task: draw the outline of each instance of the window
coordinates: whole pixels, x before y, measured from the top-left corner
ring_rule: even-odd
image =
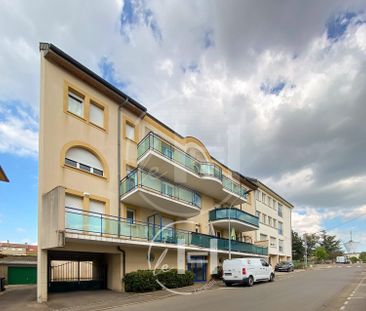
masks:
[[[100,129],[107,130],[108,124],[108,106],[101,103],[97,100],[92,99],[91,96],[75,87],[70,86],[67,82],[65,90],[66,90],[64,106],[64,112],[77,117],[81,118],[85,123],[96,126]]]
[[[272,217],[268,216],[268,225],[271,226],[272,226]]]
[[[265,195],[262,191],[262,203],[266,203],[266,193]]]
[[[100,176],[104,176],[103,167],[101,163],[97,157],[89,151],[83,148],[79,147],[71,147],[67,152],[65,158],[65,164],[67,165],[84,171],[90,173]]]
[[[270,265],[263,259],[260,259],[262,266],[267,267]]]
[[[272,205],[272,198],[270,197],[268,197],[268,203],[267,201],[268,205],[269,206],[271,207]]]
[[[262,214],[262,223],[266,224],[267,217],[266,214]]]
[[[282,235],[283,235],[283,223],[282,222],[278,222],[278,233]]]
[[[278,216],[283,217],[283,208],[282,204],[278,203]]]
[[[260,200],[260,191],[258,190],[255,191],[256,196],[256,200]]]
[[[164,155],[169,158],[172,159],[173,157],[173,152],[172,147],[167,144],[163,143],[162,144],[162,151],[163,155]]]
[[[131,224],[135,222],[135,211],[131,209],[127,209],[126,214],[126,218],[128,223],[132,223]]]
[[[98,105],[93,102],[90,103],[89,116],[89,121],[95,125],[100,126],[98,127],[104,128],[104,108],[102,108]]]
[[[165,182],[162,182],[161,185],[161,189],[162,193],[172,197],[174,193],[174,189],[173,185],[170,184]]]
[[[82,118],[84,117],[84,98],[78,95],[74,92],[70,90],[69,89],[68,96],[68,111]]]
[[[273,219],[273,227],[276,228],[277,226],[277,220],[275,219]]]
[[[201,205],[201,199],[199,194],[198,193],[194,193],[193,196],[193,201],[192,203],[196,206],[200,207]]]
[[[125,128],[126,134],[126,138],[131,139],[129,140],[135,141],[135,129],[134,125],[128,122],[126,122]]]
[[[66,194],[65,197],[65,207],[79,209],[83,209],[83,198],[81,197],[69,194]]]
[[[279,250],[280,252],[284,252],[283,240],[279,240]]]
[[[275,211],[276,208],[276,202],[277,201],[273,200],[273,205],[272,206]]]
[[[260,218],[261,212],[257,211],[256,210],[256,215],[259,219]]]
[[[222,233],[220,231],[216,231],[216,237],[221,238],[222,237]]]
[[[91,199],[90,198],[89,205],[89,211],[92,212],[102,214],[106,213],[105,212],[105,203],[103,202]]]
[[[270,237],[270,247],[275,248],[276,248],[276,238],[274,237]]]

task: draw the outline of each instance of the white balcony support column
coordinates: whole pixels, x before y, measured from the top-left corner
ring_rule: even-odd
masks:
[[[40,303],[46,302],[48,298],[48,255],[47,250],[42,250],[39,246],[38,253],[37,274],[37,302]]]
[[[216,239],[211,239],[210,242],[210,252],[209,265],[210,273],[214,272],[218,265],[218,251],[217,253],[218,247],[218,240]]]
[[[184,274],[185,272],[185,240],[183,239],[178,239],[177,242],[177,247],[178,245],[177,252],[177,270],[178,274]]]

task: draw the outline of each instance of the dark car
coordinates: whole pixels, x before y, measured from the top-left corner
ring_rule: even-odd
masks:
[[[294,266],[292,262],[288,261],[284,262],[282,262],[278,263],[275,267],[275,271],[280,272],[289,272],[294,271]]]

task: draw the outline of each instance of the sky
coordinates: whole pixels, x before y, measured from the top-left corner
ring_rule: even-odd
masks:
[[[0,241],[37,243],[37,171],[40,58],[38,48],[39,41],[51,42],[140,102],[153,115],[183,135],[192,135],[203,141],[213,156],[244,175],[258,178],[295,205],[293,212],[293,226],[296,231],[311,233],[325,229],[345,241],[349,240],[349,232],[353,230],[353,239],[358,242],[358,250],[366,250],[366,87],[366,0],[280,1],[157,1],[130,0],[98,1],[92,0],[34,1],[0,0],[0,163],[10,179],[10,184],[0,183]]]

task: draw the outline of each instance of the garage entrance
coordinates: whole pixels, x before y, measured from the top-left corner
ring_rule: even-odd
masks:
[[[80,290],[88,290],[105,289],[107,286],[107,268],[106,259],[103,254],[68,252],[49,252],[48,269],[48,292],[60,292]]]
[[[37,282],[37,268],[35,267],[27,267],[15,266],[13,267],[8,267],[8,281],[7,281],[9,285],[32,284],[36,284]]]

